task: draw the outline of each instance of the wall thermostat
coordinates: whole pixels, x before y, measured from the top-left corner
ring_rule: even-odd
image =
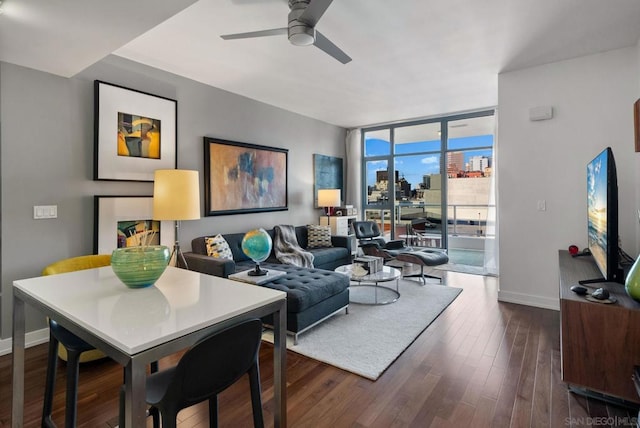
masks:
[[[553,106],[539,106],[537,107],[533,107],[529,109],[529,117],[531,121],[535,121],[548,120],[553,118]]]

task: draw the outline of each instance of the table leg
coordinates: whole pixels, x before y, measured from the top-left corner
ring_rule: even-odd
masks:
[[[14,295],[13,300],[12,357],[12,428],[19,428],[23,427],[24,410],[24,387],[25,343],[25,303]]]
[[[126,365],[124,370],[125,376],[125,427],[128,428],[146,427],[146,373],[146,364],[145,364],[134,358]]]
[[[274,426],[277,428],[284,428],[287,426],[286,385],[286,299],[280,304],[280,309],[274,313],[274,402],[275,406],[274,413]]]
[[[375,301],[374,299],[375,304],[378,304],[378,281],[374,282],[375,288],[374,287],[374,291]]]

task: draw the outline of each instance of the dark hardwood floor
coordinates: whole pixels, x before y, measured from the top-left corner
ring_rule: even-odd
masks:
[[[447,272],[445,283],[465,289],[461,294],[376,382],[371,381],[289,351],[287,365],[288,395],[288,421],[290,427],[541,427],[632,426],[633,412],[571,394],[560,378],[559,312],[497,302],[497,279]],[[122,368],[110,360],[83,364],[80,373],[79,402],[79,427],[113,427],[117,423],[118,389],[122,379]],[[39,427],[44,385],[46,344],[27,349],[27,359],[25,427]],[[252,426],[248,381],[243,380],[220,395],[220,425],[228,427]],[[273,389],[272,348],[268,343],[261,346],[261,374],[266,426],[273,426]],[[11,356],[0,357],[0,427],[10,427],[11,387]],[[208,427],[206,403],[180,412],[180,427]],[[61,363],[58,378],[54,419],[60,427],[63,423],[65,374]],[[180,354],[161,361],[161,368],[175,363]]]

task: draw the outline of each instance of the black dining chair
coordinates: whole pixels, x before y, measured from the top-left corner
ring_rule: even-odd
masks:
[[[151,406],[151,412],[155,409],[159,411],[163,428],[176,427],[178,411],[206,400],[209,400],[209,411],[210,427],[218,427],[218,406],[217,395],[240,379],[245,374],[249,375],[254,427],[264,427],[262,408],[258,356],[262,332],[262,322],[258,319],[252,319],[234,325],[204,338],[186,352],[176,366],[149,375],[146,380],[146,401]]]

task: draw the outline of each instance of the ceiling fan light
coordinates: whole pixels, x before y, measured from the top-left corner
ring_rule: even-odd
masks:
[[[298,21],[293,20],[289,22],[288,31],[288,38],[291,44],[298,46],[305,46],[312,45],[315,41],[315,29],[305,24]]]
[[[311,45],[313,44],[315,40],[313,35],[308,34],[304,33],[297,33],[289,36],[289,40],[293,45],[300,46],[306,46]]]

